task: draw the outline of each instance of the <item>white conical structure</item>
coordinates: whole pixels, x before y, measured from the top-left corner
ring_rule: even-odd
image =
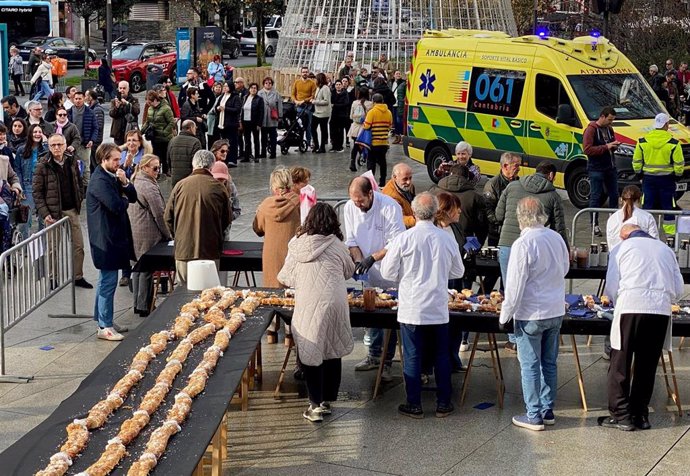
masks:
[[[517,30],[510,0],[289,0],[280,37],[273,68],[286,73],[297,72],[301,66],[307,66],[313,71],[335,72],[349,50],[354,52],[356,64],[366,67],[377,61],[381,53],[385,53],[397,68],[405,68],[409,65],[415,45],[424,30],[431,29],[437,30],[451,28],[503,31],[511,35],[517,35]]]

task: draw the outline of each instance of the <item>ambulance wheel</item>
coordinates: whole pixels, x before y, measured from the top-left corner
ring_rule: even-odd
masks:
[[[585,208],[589,206],[590,186],[589,178],[585,166],[575,168],[569,175],[566,186],[569,199],[574,206],[579,209]]]
[[[451,156],[448,148],[444,145],[435,145],[428,153],[426,159],[427,171],[429,176],[434,183],[438,183],[439,178],[434,176],[434,171],[438,169],[438,168],[442,162],[447,162],[451,160]]]
[[[281,146],[281,154],[284,155],[288,155],[289,151],[289,148],[286,146]]]
[[[308,149],[308,144],[306,140],[304,140],[300,143],[299,150],[302,153],[306,153]]]

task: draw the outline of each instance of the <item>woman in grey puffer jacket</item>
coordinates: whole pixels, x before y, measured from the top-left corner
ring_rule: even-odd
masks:
[[[279,120],[283,115],[283,104],[281,95],[273,88],[273,79],[267,76],[263,81],[263,88],[258,92],[258,96],[264,100],[264,117],[261,130],[261,151],[258,158],[266,158],[268,152],[270,159],[276,159],[276,153],[277,131]]]

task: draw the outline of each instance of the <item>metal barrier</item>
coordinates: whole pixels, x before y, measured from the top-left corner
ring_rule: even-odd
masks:
[[[73,254],[70,220],[66,216],[55,223],[31,236],[0,255],[0,382],[13,383],[26,383],[34,377],[6,376],[5,349],[5,333],[60,291],[71,284],[72,313],[76,314],[76,297],[74,283]]]
[[[580,217],[585,214],[589,215],[591,213],[605,213],[612,214],[618,211],[620,209],[602,208],[586,208],[577,212],[573,218],[572,225],[570,232],[571,234],[570,239],[571,245],[575,244],[577,222]],[[653,215],[658,215],[657,226],[661,233],[663,230],[661,226],[663,218],[663,215],[675,215],[676,229],[678,231],[678,217],[683,216],[690,216],[690,211],[686,210],[644,210]],[[594,243],[594,230],[592,226],[591,235],[591,242]],[[677,237],[678,233],[676,230],[675,242],[676,251],[677,250],[678,242]]]

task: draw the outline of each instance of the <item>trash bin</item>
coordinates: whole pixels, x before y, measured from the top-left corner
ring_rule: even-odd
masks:
[[[160,79],[163,74],[164,69],[162,65],[154,64],[149,64],[147,67],[147,73],[146,84],[147,90],[151,90],[156,83],[157,85]]]

